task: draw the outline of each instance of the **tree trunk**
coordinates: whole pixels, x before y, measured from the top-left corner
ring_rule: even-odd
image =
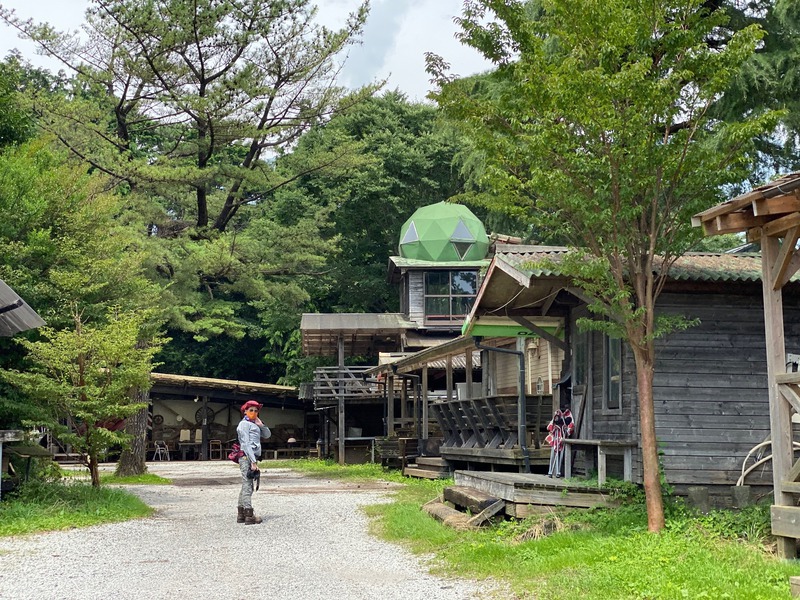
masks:
[[[121,477],[134,476],[146,473],[146,450],[147,418],[148,410],[146,405],[142,410],[127,418],[125,432],[132,436],[130,443],[123,451],[116,469],[116,475]],[[133,403],[148,403],[149,393],[136,390],[134,394]]]
[[[100,488],[99,469],[99,465],[97,456],[94,450],[89,450],[88,463],[90,473],[91,481],[91,485],[95,488]]]
[[[653,532],[658,532],[662,530],[665,524],[660,476],[660,469],[655,428],[655,415],[653,397],[653,380],[654,372],[652,355],[648,356],[646,352],[634,352],[636,365],[640,424],[641,445],[643,464],[643,479],[646,498],[646,504],[648,519],[648,529]]]

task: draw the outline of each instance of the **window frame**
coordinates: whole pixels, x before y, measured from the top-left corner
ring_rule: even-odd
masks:
[[[623,395],[622,391],[623,367],[623,347],[621,338],[615,338],[605,335],[603,337],[603,356],[602,379],[603,386],[602,405],[602,410],[603,414],[621,414],[623,411]],[[617,364],[613,365],[614,354],[616,354],[617,360]],[[613,394],[616,406],[611,402]]]
[[[479,270],[475,269],[439,269],[424,271],[423,282],[423,296],[422,301],[424,322],[426,326],[450,326],[462,324],[473,305],[479,289]],[[458,294],[454,293],[453,284],[453,276],[462,273],[468,273],[474,275],[475,279],[474,293],[468,294]],[[431,319],[428,310],[428,298],[446,298],[448,306],[448,318]],[[447,274],[447,282],[448,294],[434,293],[428,293],[429,277],[435,274]],[[469,310],[463,314],[454,315],[454,299],[462,299],[465,298],[470,298]]]

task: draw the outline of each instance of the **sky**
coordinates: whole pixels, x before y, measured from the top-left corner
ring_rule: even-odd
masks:
[[[458,28],[452,19],[459,14],[463,0],[372,0],[370,13],[362,38],[362,44],[351,48],[340,79],[340,84],[352,88],[387,78],[386,90],[401,89],[411,100],[422,101],[432,87],[424,67],[424,55],[427,51],[439,54],[450,64],[452,73],[464,76],[484,71],[491,67],[475,51],[460,44],[454,36]],[[89,0],[0,0],[0,4],[5,8],[14,9],[20,17],[48,22],[58,30],[76,30],[80,28],[84,11]],[[35,55],[33,45],[16,37],[10,28],[0,27],[0,56],[5,56],[12,48],[18,48],[26,58],[38,66],[58,71],[58,63]],[[358,6],[360,0],[317,0],[319,22],[331,27],[341,26],[348,14]]]

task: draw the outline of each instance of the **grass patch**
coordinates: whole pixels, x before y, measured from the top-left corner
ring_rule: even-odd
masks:
[[[114,473],[104,472],[100,472],[100,479],[101,485],[109,484],[118,485],[167,485],[173,483],[170,479],[151,473],[145,473],[140,475],[123,477],[118,477]],[[69,480],[90,481],[90,474],[88,469],[61,469],[61,476]]]
[[[662,599],[702,598],[764,600],[791,599],[788,578],[800,574],[800,561],[779,561],[771,552],[768,506],[755,506],[742,511],[717,511],[705,516],[694,515],[679,502],[667,504],[667,526],[661,534],[648,533],[645,507],[640,504],[628,504],[612,510],[570,511],[555,510],[551,515],[520,521],[501,521],[479,531],[461,533],[442,525],[421,510],[421,505],[437,496],[450,481],[432,481],[402,478],[397,472],[385,472],[372,465],[342,466],[313,461],[287,461],[283,466],[326,477],[348,477],[347,471],[366,477],[373,472],[377,478],[402,481],[405,485],[393,494],[394,502],[367,507],[374,532],[386,540],[401,543],[415,552],[435,555],[434,570],[440,573],[478,579],[491,578],[507,584],[518,599],[546,598],[555,600]]]
[[[75,528],[104,523],[117,522],[151,515],[153,510],[137,497],[123,490],[104,487],[96,489],[85,483],[76,481],[71,484],[31,482],[25,485],[12,497],[4,500],[0,505],[0,536],[6,536]]]
[[[259,466],[264,469],[289,468],[313,477],[324,477],[332,479],[339,479],[359,481],[374,480],[378,479],[387,481],[404,482],[408,480],[397,470],[385,470],[380,464],[370,463],[351,465],[341,465],[331,460],[308,459],[293,459],[260,461]]]

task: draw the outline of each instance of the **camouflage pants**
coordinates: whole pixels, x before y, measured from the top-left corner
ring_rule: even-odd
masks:
[[[252,508],[253,480],[248,478],[247,475],[250,470],[251,462],[247,456],[244,456],[239,459],[239,464],[241,473],[242,481],[238,502],[238,506],[246,508]]]

